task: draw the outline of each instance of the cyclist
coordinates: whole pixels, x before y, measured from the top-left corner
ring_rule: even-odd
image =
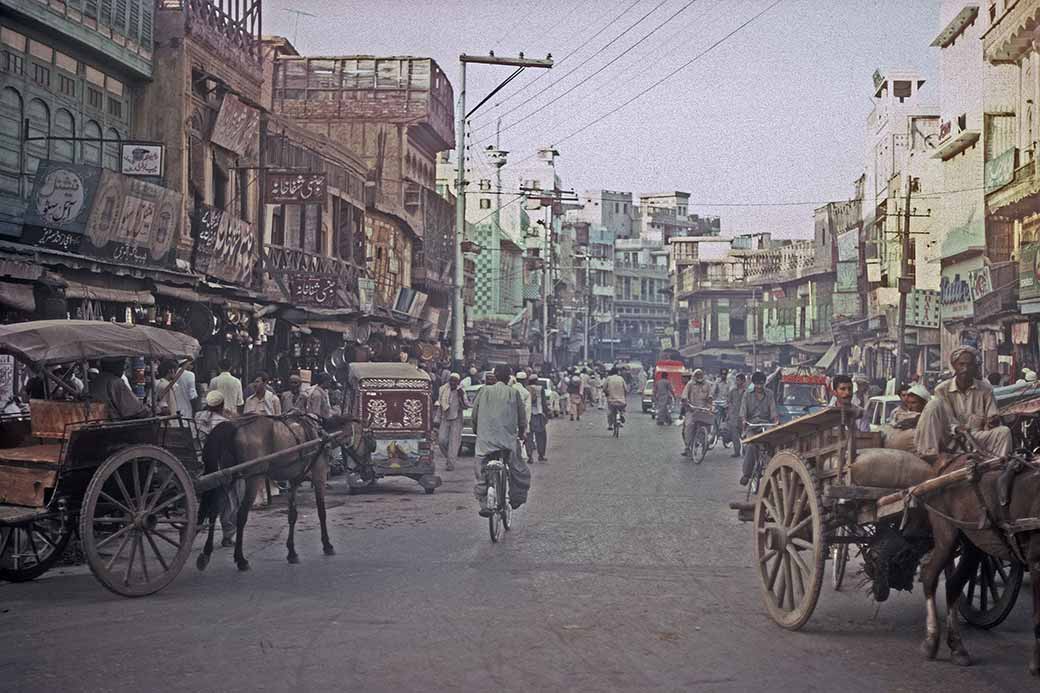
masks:
[[[474,492],[480,504],[479,515],[489,517],[492,513],[486,506],[487,487],[484,481],[483,465],[494,455],[507,463],[509,470],[509,503],[515,509],[520,507],[526,500],[530,482],[530,471],[519,454],[519,440],[525,436],[526,412],[519,392],[508,384],[511,376],[511,369],[504,364],[494,368],[494,383],[484,385],[478,392],[472,406],[472,423],[476,436],[474,471],[476,482]]]
[[[613,431],[615,422],[620,416],[620,423],[625,424],[625,418],[624,413],[627,403],[628,386],[616,367],[612,367],[602,387],[608,408],[608,430]]]
[[[766,379],[765,373],[757,370],[751,377],[753,389],[745,394],[741,407],[740,418],[741,430],[745,429],[748,424],[755,423],[777,423],[779,419],[774,394],[764,387]],[[747,485],[753,472],[758,453],[758,445],[745,445],[742,473],[740,480],[741,487]]]
[[[713,387],[706,381],[703,369],[696,369],[691,380],[686,385],[681,396],[681,401],[684,414],[684,422],[685,444],[682,456],[689,457],[693,454],[691,450],[694,441],[697,428],[708,425],[704,421],[705,413],[695,411],[691,408],[707,409],[713,413],[714,407]]]

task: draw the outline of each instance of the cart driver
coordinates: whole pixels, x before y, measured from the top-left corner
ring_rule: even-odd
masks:
[[[949,451],[954,435],[967,430],[984,451],[995,456],[1007,456],[1011,450],[1011,433],[1009,428],[1000,424],[999,410],[996,405],[991,384],[979,378],[977,352],[972,346],[961,346],[953,351],[950,362],[955,376],[937,385],[934,394],[921,413],[915,437],[915,446],[922,458],[934,464],[941,453]]]
[[[147,408],[132,392],[123,377],[126,363],[124,358],[110,358],[101,360],[99,373],[90,383],[90,395],[92,399],[105,405],[109,412],[110,417],[117,420],[147,417],[150,413]]]

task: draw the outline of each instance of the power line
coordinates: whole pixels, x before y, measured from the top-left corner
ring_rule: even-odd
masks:
[[[629,47],[579,82],[532,111],[502,128],[503,132],[532,117],[571,92],[585,84],[626,55],[653,35],[664,26],[699,0],[689,0],[688,2]],[[486,140],[479,140],[478,144]]]
[[[606,44],[589,56],[573,69],[566,73],[537,93],[531,98],[536,98],[540,95],[551,89],[585,65],[592,59],[604,51],[637,26],[668,1],[666,0],[661,0],[657,5],[618,35]],[[524,104],[519,104],[499,115],[503,116],[513,112],[520,108]],[[475,129],[474,132],[485,129],[491,124],[486,124]]]
[[[638,4],[639,0],[635,0],[622,11],[618,14],[609,22],[576,47],[555,62],[555,66],[557,67],[576,53],[582,49],[620,19],[629,11]],[[527,89],[549,74],[549,71],[540,71],[534,79],[527,82],[495,104],[494,109],[499,107]]]

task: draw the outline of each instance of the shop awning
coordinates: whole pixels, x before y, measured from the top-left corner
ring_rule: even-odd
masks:
[[[148,306],[155,304],[155,299],[152,293],[145,291],[137,291],[94,286],[66,279],[65,297],[71,299],[83,299]]]
[[[832,344],[823,355],[815,364],[816,367],[826,370],[830,368],[833,364],[842,350],[843,346],[836,344]]]
[[[0,304],[19,311],[30,313],[35,312],[36,306],[32,285],[6,282],[0,282]]]
[[[155,289],[157,294],[181,300],[188,302],[214,304],[222,305],[235,310],[253,312],[256,308],[255,304],[233,300],[221,295],[205,294],[190,288],[160,284],[156,284]]]

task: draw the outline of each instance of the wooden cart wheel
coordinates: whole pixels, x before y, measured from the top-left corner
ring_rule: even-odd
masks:
[[[29,520],[20,524],[0,527],[0,579],[12,582],[21,582],[33,580],[49,570],[62,557],[72,532],[72,527],[62,513],[53,513]]]
[[[819,598],[825,567],[827,549],[817,488],[813,474],[794,452],[782,451],[773,456],[763,475],[754,513],[754,548],[763,594],[770,616],[778,625],[791,630],[798,630],[809,620]]]
[[[80,514],[80,534],[87,560],[95,576],[105,587],[119,595],[131,597],[144,596],[159,591],[176,577],[190,554],[196,533],[197,503],[193,483],[180,461],[164,449],[149,445],[138,445],[119,451],[110,457],[97,469],[86,491]]]
[[[1015,605],[1023,581],[1024,565],[1016,561],[1008,561],[984,554],[975,573],[971,575],[962,592],[962,596],[958,603],[959,610],[966,622],[973,626],[984,629],[994,628],[1005,620]]]

